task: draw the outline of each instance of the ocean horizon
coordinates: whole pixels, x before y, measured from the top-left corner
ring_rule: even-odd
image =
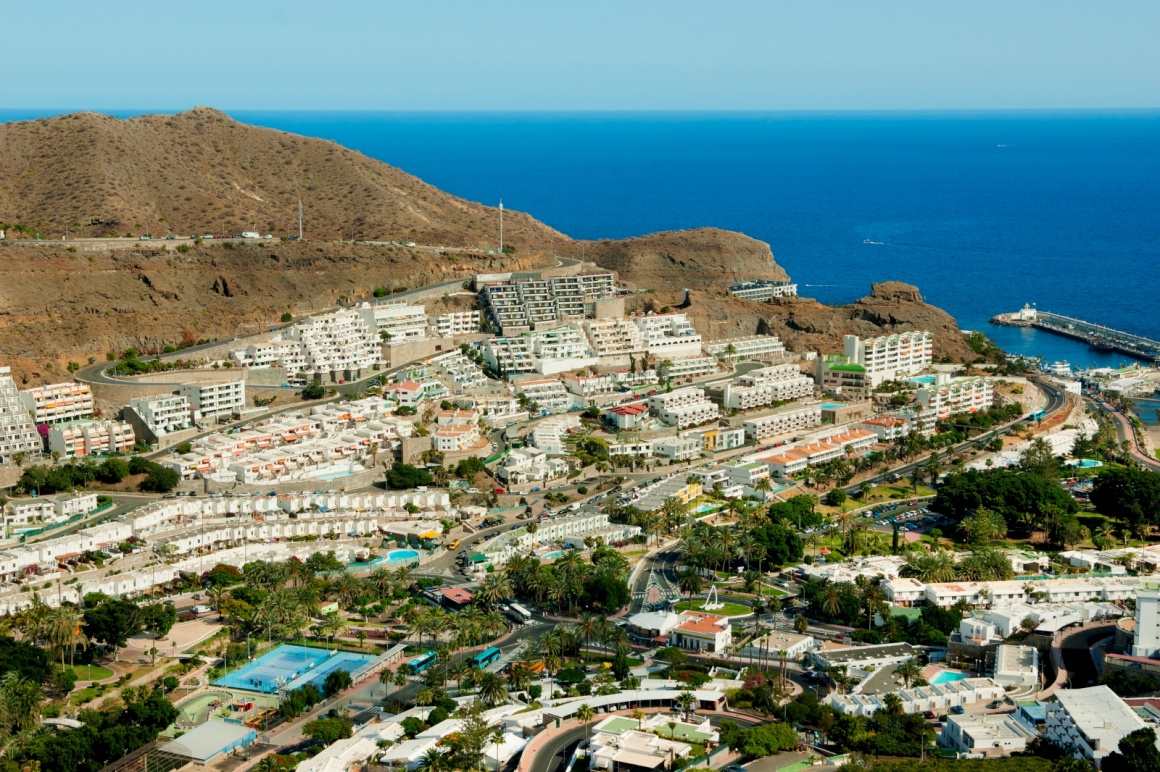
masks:
[[[799,285],[799,293],[827,303],[847,303],[869,293],[872,281],[898,280],[919,286],[926,300],[952,313],[963,329],[981,330],[1009,352],[1096,366],[1124,363],[1124,356],[1093,351],[1083,343],[1036,330],[991,326],[989,317],[1027,304],[1160,339],[1160,318],[1150,306],[1160,287],[1160,110],[751,112],[494,112],[274,111],[226,110],[239,121],[331,140],[398,167],[456,196],[525,212],[577,239],[624,238],[662,230],[715,227],[739,231],[770,244],[776,260]],[[72,110],[0,110],[1,121],[36,119]],[[173,110],[97,110],[120,117]]]

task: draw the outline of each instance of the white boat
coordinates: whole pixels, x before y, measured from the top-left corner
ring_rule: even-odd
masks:
[[[1044,366],[1044,370],[1051,374],[1059,376],[1070,376],[1073,374],[1069,362],[1065,361],[1057,361]]]

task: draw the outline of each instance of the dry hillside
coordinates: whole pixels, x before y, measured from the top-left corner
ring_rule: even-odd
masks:
[[[227,245],[209,242],[182,253],[163,242],[90,242],[71,252],[66,244],[0,245],[0,364],[11,364],[24,383],[66,378],[65,364],[131,346],[149,350],[189,338],[228,339],[271,325],[287,310],[295,315],[368,297],[376,286],[411,287],[466,277],[476,272],[554,265],[556,255],[582,257],[617,271],[630,286],[654,291],[636,296],[634,304],[678,305],[685,289],[691,290],[689,312],[708,340],[769,330],[783,336],[791,348],[839,350],[842,335],[922,328],[936,332],[938,353],[957,360],[970,356],[951,317],[922,302],[916,288],[894,284],[876,285],[872,295],[849,307],[831,308],[804,298],[761,304],[734,299],[724,289],[738,279],[788,279],[767,245],[737,232],[708,229],[660,233],[618,241],[577,242],[523,213],[505,212],[505,243],[516,248],[513,256],[458,255],[336,240],[353,233],[361,241],[412,241],[422,245],[494,247],[498,212],[447,194],[404,172],[327,141],[237,123],[217,110],[198,108],[179,115],[117,119],[91,113],[0,125],[0,222],[24,226],[10,238],[32,231],[56,240],[68,229],[71,236],[260,232],[279,235],[295,232],[298,197],[305,208],[307,242]],[[85,251],[98,243],[110,248]]]

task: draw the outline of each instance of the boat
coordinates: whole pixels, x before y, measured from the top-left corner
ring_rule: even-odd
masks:
[[[884,242],[879,242],[868,239],[864,239],[863,244],[872,245],[882,245],[883,243]]]
[[[1111,343],[1102,339],[1094,337],[1090,337],[1088,340],[1088,344],[1090,348],[1097,351],[1110,352],[1116,351],[1116,347]]]
[[[1043,369],[1048,373],[1059,376],[1070,376],[1072,373],[1070,363],[1065,360],[1053,362],[1049,365],[1045,365]]]

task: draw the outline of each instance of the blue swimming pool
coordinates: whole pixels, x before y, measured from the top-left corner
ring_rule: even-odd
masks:
[[[821,405],[821,409],[829,410],[836,409],[840,408],[845,406],[845,403],[826,402]]]
[[[1068,465],[1073,467],[1086,469],[1102,467],[1103,463],[1099,460],[1083,458],[1085,459],[1072,460],[1067,462]]]
[[[352,673],[373,659],[373,655],[341,651],[330,652],[322,648],[290,644],[283,644],[252,662],[231,672],[214,682],[216,686],[268,693],[273,693],[283,688],[289,691],[313,682],[320,687],[329,673],[340,669]]]
[[[352,476],[356,473],[352,471],[342,471],[318,476],[313,478],[322,481],[331,481]]]
[[[420,554],[417,550],[411,549],[396,549],[388,552],[385,557],[386,562],[396,562],[410,560],[414,560],[419,558]]]
[[[930,681],[931,685],[958,681],[971,677],[967,673],[960,671],[946,670],[942,670]]]
[[[543,559],[552,560],[557,559],[561,557],[565,554],[563,551],[553,551],[544,554],[540,557]]]

